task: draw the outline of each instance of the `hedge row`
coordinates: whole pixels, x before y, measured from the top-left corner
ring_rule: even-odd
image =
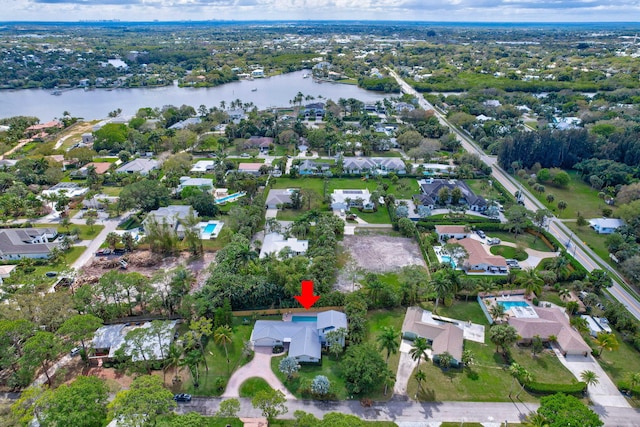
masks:
[[[418,221],[416,225],[423,230],[434,230],[436,225],[469,225],[476,229],[481,229],[487,231],[504,231],[504,226],[497,220],[492,220],[488,218],[480,218],[476,219],[464,218],[439,219],[423,218]]]
[[[629,392],[636,396],[640,396],[640,385],[635,385],[637,386],[632,387],[629,381],[624,380],[617,382],[617,386],[620,391]]]
[[[579,396],[583,394],[587,387],[586,382],[578,382],[570,384],[563,384],[545,383],[532,382],[524,385],[524,387],[529,392],[542,395],[548,395],[558,393],[564,393]]]

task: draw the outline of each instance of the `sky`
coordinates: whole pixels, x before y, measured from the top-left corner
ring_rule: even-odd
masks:
[[[640,0],[322,0],[3,0],[0,21],[65,21],[118,19],[122,21],[233,20],[241,21],[250,20],[392,20],[453,22],[640,22]]]

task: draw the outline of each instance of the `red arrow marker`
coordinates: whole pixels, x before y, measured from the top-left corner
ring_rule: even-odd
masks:
[[[309,309],[316,303],[320,296],[313,296],[313,288],[314,284],[313,281],[307,281],[301,281],[302,289],[301,295],[293,297],[306,309]]]

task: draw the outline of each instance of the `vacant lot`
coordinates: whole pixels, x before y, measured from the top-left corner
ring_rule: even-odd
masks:
[[[427,267],[417,244],[412,238],[396,237],[385,235],[356,235],[352,236],[345,236],[343,243],[344,248],[349,251],[352,257],[359,267],[367,271],[380,272],[396,271],[402,267],[409,265],[419,265]]]
[[[396,271],[405,266],[414,265],[426,266],[418,245],[413,239],[386,235],[350,235],[344,237],[342,244],[345,253],[348,253],[358,268],[366,272],[381,273],[385,272]],[[339,275],[336,285],[338,289],[347,290],[352,290],[352,282],[344,270]]]

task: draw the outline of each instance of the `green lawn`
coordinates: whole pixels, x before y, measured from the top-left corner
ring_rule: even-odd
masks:
[[[572,179],[567,188],[561,188],[550,185],[545,185],[545,193],[539,193],[534,191],[523,180],[518,178],[519,181],[529,189],[532,194],[559,218],[576,218],[579,211],[586,218],[602,217],[602,208],[606,207],[611,208],[615,213],[616,207],[606,205],[603,200],[598,198],[598,191],[592,188],[586,183],[580,179],[579,173],[575,171],[567,171]],[[557,209],[557,205],[560,200],[567,202],[567,208],[561,212]],[[549,193],[553,194],[555,198],[554,202],[548,204],[546,197]]]
[[[486,233],[488,237],[496,237],[502,240],[502,241],[514,243],[520,245],[524,248],[528,248],[540,251],[551,252],[551,249],[540,239],[531,234],[527,233],[518,234],[517,238],[514,238],[514,234],[509,232],[503,231],[490,231]]]
[[[468,320],[485,326],[485,344],[465,340],[464,348],[473,351],[476,364],[467,370],[451,369],[445,372],[431,362],[420,365],[427,376],[427,381],[423,385],[423,391],[419,391],[417,381],[411,377],[408,386],[408,395],[413,398],[417,393],[419,399],[427,401],[445,401],[449,400],[470,401],[509,401],[508,393],[511,388],[516,391],[517,384],[513,385],[513,380],[505,366],[503,359],[489,339],[488,322],[478,303],[474,302],[456,302],[450,307],[439,307],[438,314],[461,320]],[[512,347],[512,354],[515,361],[531,372],[537,381],[545,382],[570,383],[574,378],[570,372],[563,367],[554,354],[548,353],[541,354],[536,358],[532,358],[530,348],[522,348]],[[536,397],[522,391],[520,399],[524,401],[537,401]]]
[[[84,224],[77,224],[71,223],[68,228],[58,225],[56,228],[59,233],[66,234],[76,229],[80,231],[79,236],[78,236],[80,240],[89,240],[93,239],[104,229],[104,225],[95,224],[92,228]],[[34,224],[35,227],[40,228],[46,228],[51,226],[48,224]]]
[[[268,383],[264,379],[257,377],[253,377],[248,379],[240,385],[239,393],[240,397],[252,398],[260,391],[270,390],[271,388]]]
[[[78,259],[84,252],[87,248],[86,246],[74,246],[69,249],[69,251],[65,253],[65,264],[70,265]]]
[[[204,363],[200,367],[200,383],[197,389],[193,387],[193,382],[191,377],[184,383],[181,391],[195,395],[208,396],[219,396],[224,390],[227,380],[238,367],[247,362],[242,356],[242,351],[244,342],[249,340],[253,326],[253,321],[248,325],[241,325],[239,319],[235,319],[239,321],[234,326],[233,342],[227,346],[230,362],[229,366],[227,363],[224,348],[214,343],[212,338],[208,343],[205,352],[209,371],[207,372]],[[223,386],[220,390],[219,386]]]
[[[119,195],[122,190],[123,187],[105,186],[103,186],[100,191],[102,193],[106,195],[115,197]]]
[[[490,251],[492,254],[501,256],[508,259],[515,259],[519,261],[523,261],[528,258],[528,254],[523,250],[509,246],[499,245],[494,245],[496,246],[491,246]]]
[[[584,242],[605,261],[615,268],[617,268],[616,264],[610,261],[609,254],[606,243],[607,235],[599,234],[588,226],[578,227],[576,222],[565,222],[565,225],[576,234],[580,240]]]
[[[489,200],[497,200],[501,198],[502,194],[492,186],[489,186],[488,179],[468,179],[464,181],[476,195],[480,195]]]
[[[615,385],[620,381],[624,380],[629,381],[628,377],[630,373],[640,372],[640,358],[637,350],[634,349],[632,345],[627,342],[623,341],[622,337],[618,332],[614,332],[620,345],[618,349],[610,352],[605,350],[599,358],[599,362],[601,366],[613,381]],[[636,396],[631,402],[634,407],[640,407],[640,396]]]
[[[356,208],[351,208],[350,211],[351,213],[355,214],[363,220],[369,223],[374,224],[390,224],[391,222],[388,211],[387,207],[379,204],[377,212],[361,212]]]
[[[322,361],[320,365],[312,364],[306,364],[302,365],[299,371],[291,380],[287,381],[286,376],[279,371],[278,367],[279,363],[286,355],[271,358],[271,366],[272,370],[292,394],[299,398],[302,398],[301,386],[312,381],[318,375],[324,375],[329,379],[332,388],[335,392],[337,399],[342,400],[347,399],[347,395],[344,381],[340,376],[340,359],[336,360],[334,356],[324,353],[322,357]]]

